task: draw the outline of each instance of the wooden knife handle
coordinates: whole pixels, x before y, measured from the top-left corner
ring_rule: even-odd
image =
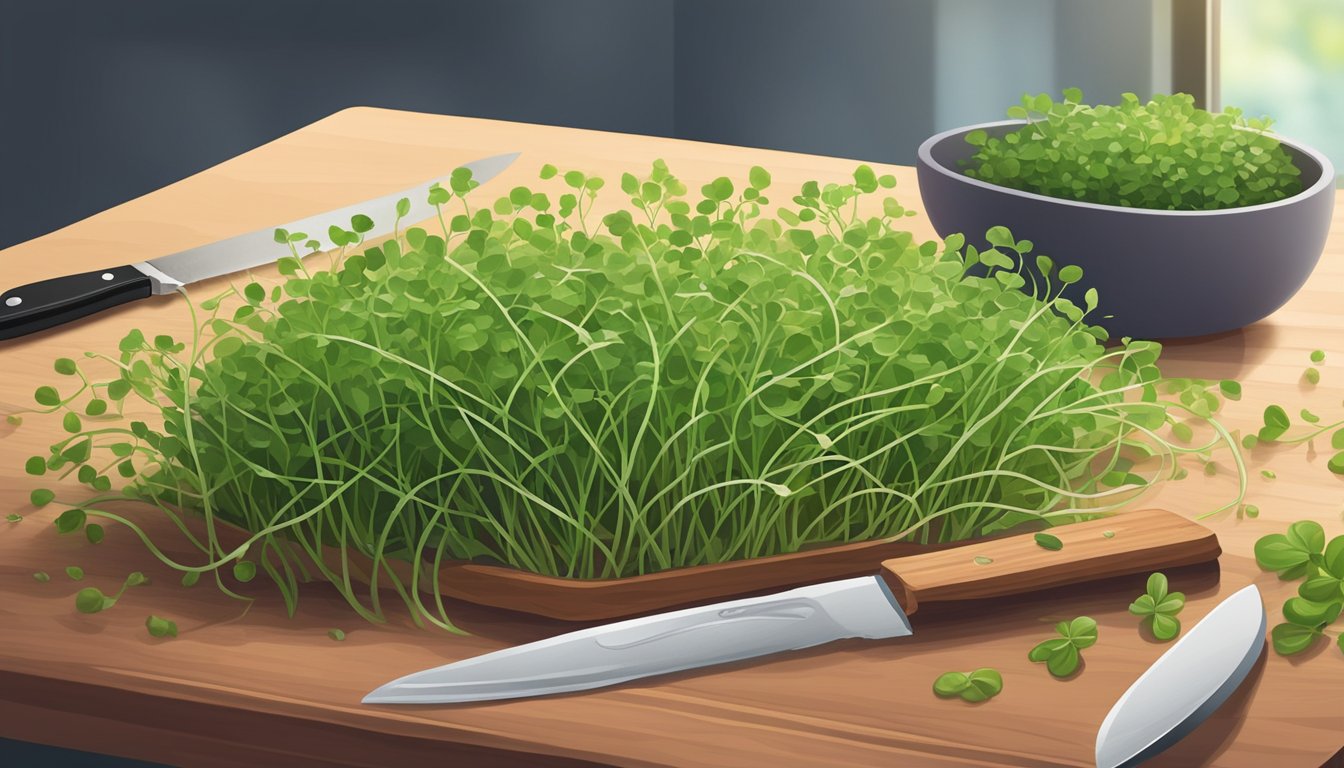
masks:
[[[1054,527],[1042,532],[1055,537],[1064,545],[1057,551],[1040,546],[1032,533],[1002,538],[931,553],[885,560],[880,573],[908,615],[927,602],[980,599],[1017,594],[1121,575],[1206,562],[1216,559],[1222,553],[1214,532],[1175,513],[1157,508],[1120,513],[1106,518]]]

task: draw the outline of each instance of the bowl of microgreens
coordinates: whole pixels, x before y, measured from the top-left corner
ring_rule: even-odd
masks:
[[[1269,119],[1247,119],[1233,107],[1216,114],[1197,108],[1189,95],[1156,96],[1147,103],[1128,93],[1117,106],[1086,106],[1078,89],[1067,89],[1058,103],[1046,94],[1028,96],[1007,111],[1010,120],[963,127],[938,134],[925,141],[918,150],[918,178],[926,213],[941,236],[964,232],[974,245],[1010,254],[1009,243],[973,237],[999,223],[1030,239],[1031,249],[1084,269],[1087,279],[1064,290],[1064,298],[1079,304],[1088,288],[1096,288],[1104,298],[1094,322],[1114,336],[1159,339],[1197,336],[1235,330],[1263,319],[1285,304],[1306,281],[1322,253],[1333,209],[1335,170],[1319,151],[1268,132]],[[1051,278],[1028,261],[1018,264],[1029,285]]]

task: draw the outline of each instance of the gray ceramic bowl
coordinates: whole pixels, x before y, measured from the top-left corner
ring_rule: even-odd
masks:
[[[963,175],[960,164],[974,152],[963,136],[977,128],[999,137],[1021,125],[1023,121],[1004,121],[960,128],[930,137],[918,149],[918,181],[926,212],[940,237],[962,232],[976,248],[984,247],[983,234],[993,225],[1007,226],[1018,239],[1029,239],[1058,266],[1073,264],[1084,269],[1084,280],[1063,295],[1082,306],[1081,294],[1089,287],[1096,287],[1101,302],[1088,321],[1105,327],[1112,337],[1163,339],[1219,333],[1247,326],[1272,314],[1300,289],[1320,259],[1335,203],[1335,172],[1329,160],[1313,149],[1279,137],[1301,174],[1304,190],[1294,197],[1272,203],[1213,211],[1171,211],[1111,206],[1065,200],[1001,187]]]

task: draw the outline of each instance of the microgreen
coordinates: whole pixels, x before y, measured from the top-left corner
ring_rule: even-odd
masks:
[[[339,252],[328,270],[296,253],[297,233],[276,233],[284,278],[279,295],[253,283],[202,300],[188,297],[196,327],[184,341],[132,329],[110,353],[91,355],[114,370],[104,382],[82,368],[71,386],[34,396],[55,415],[107,400],[106,414],[53,444],[44,472],[66,472],[100,493],[56,517],[60,532],[84,530],[91,520],[123,525],[190,586],[205,572],[225,591],[262,573],[277,584],[290,612],[312,564],[366,620],[384,619],[380,588],[397,590],[416,618],[451,630],[435,575],[444,560],[481,560],[557,577],[612,578],[800,550],[813,545],[889,538],[924,543],[964,540],[1013,527],[1114,512],[1178,469],[1177,458],[1232,447],[1241,496],[1246,473],[1232,438],[1214,418],[1223,389],[1218,382],[1162,378],[1156,342],[1123,339],[1108,347],[1105,331],[1086,320],[1102,298],[1089,291],[1083,307],[1062,298],[1060,289],[1083,278],[1082,269],[1053,262],[1004,227],[991,228],[983,252],[957,236],[923,244],[900,227],[910,213],[893,198],[871,199],[896,181],[863,165],[843,182],[807,182],[793,194],[778,192],[765,168],[711,180],[694,193],[659,160],[646,175],[622,174],[619,188],[629,201],[601,218],[595,212],[604,181],[577,170],[543,166],[544,190],[519,185],[491,203],[478,204],[466,171],[430,191],[437,227],[412,227],[376,247],[362,244],[363,218],[328,234]],[[199,516],[206,530],[190,563],[171,558],[133,520],[101,506],[117,498],[145,502],[185,531],[185,515]],[[1175,446],[1161,432],[1176,422],[1209,428],[1212,438]],[[326,547],[372,559],[371,570],[321,557]],[[249,534],[239,549],[220,544],[225,524]],[[156,411],[153,420],[116,421],[131,405]],[[408,581],[389,560],[411,563]],[[112,466],[125,487],[110,491]]]
[[[87,587],[79,591],[75,597],[75,607],[79,612],[89,614],[98,613],[114,606],[128,588],[142,585],[149,582],[142,572],[132,572],[123,583],[115,595],[109,596],[96,587]]]
[[[1272,442],[1283,445],[1293,445],[1311,441],[1324,433],[1335,430],[1331,437],[1331,447],[1334,452],[1327,461],[1327,469],[1336,474],[1344,474],[1344,429],[1338,429],[1344,424],[1344,420],[1327,423],[1322,423],[1318,415],[1304,408],[1299,413],[1301,420],[1310,427],[1305,433],[1290,437],[1286,434],[1293,425],[1285,409],[1278,405],[1270,405],[1264,410],[1263,423],[1255,436],[1247,435],[1242,442],[1249,449],[1259,442]],[[1274,473],[1270,472],[1266,477],[1272,479]]]
[[[1288,655],[1305,651],[1325,634],[1325,629],[1337,619],[1344,604],[1344,535],[1335,537],[1326,543],[1323,527],[1314,521],[1305,520],[1292,523],[1284,534],[1269,534],[1256,541],[1254,552],[1257,562],[1264,569],[1275,571],[1285,580],[1303,579],[1298,590],[1298,596],[1288,599],[1283,606],[1284,622],[1271,629],[1271,641],[1278,653]]]
[[[1150,574],[1147,581],[1145,593],[1139,596],[1128,608],[1131,613],[1142,618],[1150,628],[1154,637],[1162,641],[1169,641],[1179,634],[1181,627],[1177,615],[1185,605],[1185,595],[1180,592],[1168,592],[1168,578],[1161,572]]]
[[[329,638],[335,641],[345,641],[346,635],[344,631],[338,628],[333,628],[328,630],[327,634]]]
[[[1049,672],[1056,677],[1067,677],[1076,671],[1082,660],[1080,651],[1095,644],[1098,637],[1098,629],[1096,621],[1084,615],[1069,622],[1059,622],[1055,628],[1058,637],[1041,642],[1031,649],[1028,655],[1030,662],[1045,663]]]
[[[1320,370],[1314,367],[1309,367],[1304,371],[1303,376],[1304,380],[1309,384],[1313,386],[1319,384],[1320,378]]]
[[[1085,106],[1080,90],[1066,88],[1063,101],[1054,101],[1048,94],[1024,95],[1020,104],[1009,108],[1008,117],[1029,120],[1026,125],[999,138],[980,130],[969,132],[965,140],[976,148],[965,174],[994,184],[1055,197],[1119,206],[1176,210],[1207,210],[1268,203],[1297,194],[1302,188],[1300,173],[1278,140],[1268,132],[1270,119],[1244,119],[1240,110],[1229,107],[1216,114],[1197,108],[1188,94],[1156,95],[1147,103],[1126,92],[1118,105]]]
[[[1057,551],[1063,549],[1063,543],[1059,538],[1050,534],[1038,533],[1034,535],[1034,540],[1037,545],[1048,550]]]
[[[67,566],[64,571],[70,579],[78,581],[83,579],[84,575],[83,569],[77,566]]]
[[[50,581],[50,576],[45,572],[40,571],[33,573],[34,580],[40,583],[45,583]]]
[[[159,638],[171,637],[174,638],[178,636],[178,627],[174,621],[154,615],[149,615],[146,620],[146,627],[149,634],[154,637]]]
[[[1310,359],[1313,364],[1321,364],[1325,362],[1326,356],[1325,351],[1318,349],[1310,352]]]
[[[16,523],[20,522],[24,519],[23,515],[16,513],[10,513],[5,516],[8,523]]]
[[[958,697],[969,702],[981,702],[993,697],[1002,691],[1003,685],[1002,675],[996,670],[991,668],[980,668],[968,673],[958,672],[948,672],[938,676],[933,685],[933,690],[936,695],[942,698]]]

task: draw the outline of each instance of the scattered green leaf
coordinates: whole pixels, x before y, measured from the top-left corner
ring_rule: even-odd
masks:
[[[1132,602],[1128,609],[1131,613],[1144,619],[1157,639],[1163,641],[1170,641],[1180,633],[1180,623],[1176,616],[1185,605],[1185,595],[1180,592],[1168,592],[1168,578],[1162,573],[1158,572],[1150,575],[1148,579],[1145,593]]]
[[[1064,545],[1060,539],[1054,535],[1043,533],[1038,533],[1034,535],[1035,544],[1045,549],[1055,551],[1062,550]]]
[[[1055,677],[1067,677],[1076,671],[1082,660],[1080,651],[1094,645],[1098,637],[1097,623],[1089,617],[1084,616],[1076,618],[1070,622],[1061,622],[1056,625],[1057,637],[1041,642],[1031,649],[1028,655],[1030,661],[1046,664],[1048,671]]]
[[[149,615],[146,620],[146,627],[149,634],[156,638],[172,637],[174,638],[178,636],[178,628],[175,622],[155,615]]]
[[[959,697],[968,702],[980,702],[996,696],[1003,688],[1002,676],[998,671],[991,668],[981,668],[969,673],[957,672],[949,672],[939,676],[933,684],[933,690],[936,695],[943,698]]]

